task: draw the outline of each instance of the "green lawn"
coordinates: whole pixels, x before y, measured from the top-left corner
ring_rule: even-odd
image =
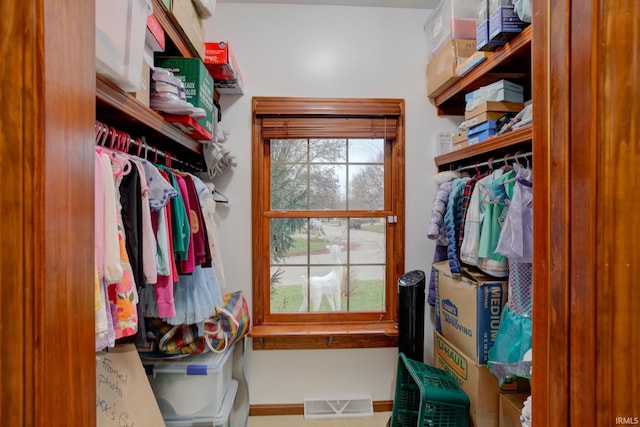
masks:
[[[307,239],[299,237],[294,237],[294,245],[289,249],[288,254],[305,253],[307,252]],[[317,250],[321,250],[326,249],[327,243],[323,241],[310,240],[310,248],[312,252]]]
[[[375,232],[380,232],[380,233],[384,232],[386,224],[376,223],[374,224],[363,224],[361,227],[362,230],[365,230]]]
[[[358,280],[354,284],[348,307],[349,311],[378,311],[382,309],[384,304],[384,286],[382,281],[376,280]],[[303,296],[302,291],[302,282],[298,285],[280,285],[275,287],[275,291],[271,296],[271,310],[274,312],[298,312],[302,303]],[[327,298],[323,298],[319,311],[330,311],[330,307],[326,299]],[[343,295],[341,305],[342,312],[347,310],[347,297]]]

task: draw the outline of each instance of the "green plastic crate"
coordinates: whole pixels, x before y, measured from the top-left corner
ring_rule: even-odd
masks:
[[[469,427],[469,398],[450,374],[445,371],[408,358],[400,352],[398,363],[398,370],[396,382],[396,390],[393,408],[391,427]]]

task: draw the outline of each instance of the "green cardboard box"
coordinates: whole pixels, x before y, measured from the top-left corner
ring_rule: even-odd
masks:
[[[203,61],[198,58],[157,58],[155,65],[169,70],[176,76],[182,79],[185,85],[186,100],[195,106],[205,109],[206,113],[206,118],[197,122],[207,131],[213,136],[214,128],[213,116],[214,100],[214,82],[204,65]]]

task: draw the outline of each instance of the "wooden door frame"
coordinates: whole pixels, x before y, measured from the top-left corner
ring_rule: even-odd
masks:
[[[640,252],[633,246],[640,236],[637,217],[640,204],[635,196],[640,180],[634,171],[640,158],[640,113],[638,64],[629,53],[638,49],[636,37],[640,28],[640,6],[635,2],[620,4],[613,0],[583,2],[575,0],[534,1],[533,26],[534,184],[534,313],[532,386],[534,426],[583,425],[616,425],[618,417],[637,422],[640,415],[640,341],[634,333],[640,326],[640,293],[636,282],[640,271]]]
[[[0,196],[0,240],[4,245],[0,265],[0,310],[2,384],[0,417],[4,425],[27,426],[95,426],[94,262],[93,159],[95,108],[94,2],[81,0],[58,2],[39,0],[10,0],[3,8],[0,49],[2,54],[0,85],[4,104],[0,116],[0,172],[4,186]]]

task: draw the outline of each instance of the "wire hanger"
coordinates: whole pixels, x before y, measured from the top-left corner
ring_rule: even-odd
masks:
[[[218,203],[222,203],[226,204],[230,203],[230,201],[228,197],[216,189],[213,190],[214,195],[216,194],[222,198],[223,199],[219,199],[214,197],[214,201]]]

